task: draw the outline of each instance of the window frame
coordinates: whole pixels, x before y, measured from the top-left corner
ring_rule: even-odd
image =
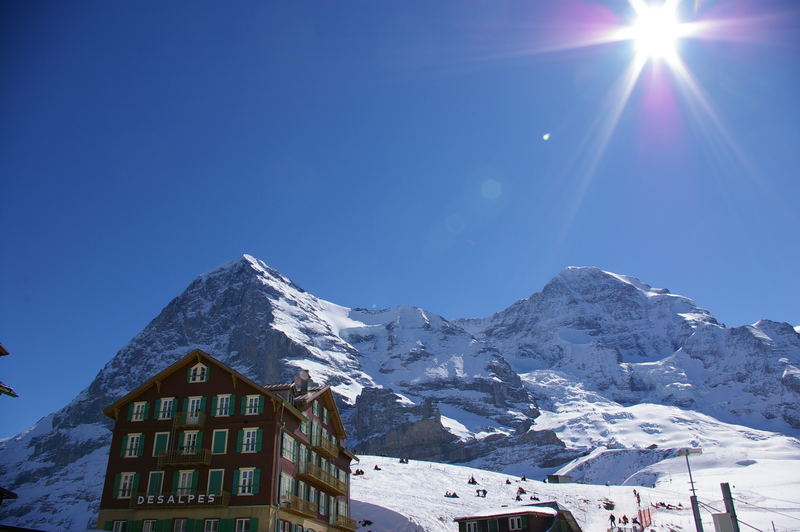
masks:
[[[127,520],[116,520],[112,522],[112,532],[127,532],[127,524],[128,524]]]
[[[186,430],[188,431],[183,431],[183,435],[180,448],[180,455],[193,455],[198,454],[200,445],[199,443],[200,439],[200,430]],[[193,441],[191,447],[187,444],[187,440],[189,437],[193,437]]]
[[[165,475],[163,470],[159,470],[157,471],[150,471],[148,475],[148,479],[147,483],[146,492],[148,494],[155,493],[159,494],[163,492],[164,479]],[[158,490],[152,490],[153,475],[160,476],[160,482],[159,480]]]
[[[478,521],[469,521],[467,522],[466,523],[466,532],[478,532]]]
[[[513,516],[508,518],[508,522],[509,530],[522,530],[522,516]]]
[[[132,404],[131,417],[130,422],[137,422],[144,421],[146,418],[148,401],[137,401]]]
[[[144,532],[156,532],[156,526],[157,520],[155,519],[146,519],[142,521],[142,527],[141,531]]]
[[[213,417],[229,417],[234,414],[232,414],[232,407],[234,403],[233,398],[233,394],[217,394],[216,399],[216,407],[213,413]],[[227,404],[226,413],[220,413],[221,406],[220,404],[223,399],[227,399]]]
[[[173,418],[175,410],[176,397],[165,397],[160,399],[159,400],[159,408],[156,414],[158,420],[169,420]],[[165,404],[169,404],[169,408],[167,411],[165,408]],[[168,415],[164,415],[165,411]]]
[[[207,382],[209,377],[209,367],[201,362],[199,362],[189,368],[187,382],[192,383],[198,383]]]
[[[250,521],[251,523],[251,518],[235,518],[234,525],[234,532],[251,532]]]
[[[125,444],[123,458],[132,458],[141,456],[140,452],[143,448],[144,436],[141,432],[138,433],[126,433],[124,443]],[[134,447],[131,442],[136,442]]]
[[[117,492],[115,495],[115,499],[131,499],[133,495],[134,485],[137,472],[121,472],[119,478],[119,483],[117,487]],[[127,495],[124,494],[125,487],[127,484]],[[126,480],[130,481],[126,484]]]
[[[243,414],[246,415],[256,415],[260,414],[262,397],[264,397],[259,394],[245,395],[245,406]],[[254,411],[252,411],[254,406]]]
[[[152,457],[158,457],[157,450],[157,445],[159,436],[164,435],[166,436],[166,442],[163,451],[165,452],[169,449],[170,437],[170,432],[165,432],[161,431],[163,432],[158,432],[154,433],[153,440],[152,453]]]
[[[211,447],[211,451],[212,455],[222,455],[227,454],[228,446],[229,433],[229,429],[214,429],[212,432]],[[220,452],[216,452],[215,449],[216,435],[219,433],[225,434],[223,438],[224,444],[224,449]]]
[[[220,522],[220,518],[207,518],[203,520],[203,532],[219,532]],[[209,528],[209,524],[214,525],[213,528]]]
[[[239,468],[237,491],[236,495],[243,496],[250,496],[255,495],[254,491],[255,477],[255,467],[247,467],[243,468]],[[245,483],[245,477],[249,477],[249,484]]]
[[[244,453],[248,453],[248,454],[257,452],[258,442],[258,433],[259,429],[251,427],[246,427],[242,429],[242,445],[241,452]],[[252,435],[252,440],[248,443],[248,437]]]
[[[187,532],[188,519],[183,517],[173,518],[172,527],[172,532]],[[180,522],[180,528],[177,526]]]
[[[209,469],[208,474],[206,486],[206,494],[214,493],[216,495],[221,495],[223,491],[224,487],[225,477],[225,468],[217,468],[215,469]],[[210,488],[211,474],[215,472],[221,472],[219,492],[215,491],[212,492]]]
[[[194,482],[195,476],[197,474],[197,470],[179,470],[177,478],[177,485],[173,487],[174,492],[178,495],[187,495],[191,494]],[[187,474],[189,479],[188,486],[182,486],[182,480],[187,478]]]

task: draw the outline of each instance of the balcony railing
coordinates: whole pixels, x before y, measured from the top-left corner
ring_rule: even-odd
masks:
[[[346,495],[347,491],[347,487],[346,483],[316,465],[306,462],[300,462],[297,466],[297,474],[298,478],[304,478],[311,482],[333,491],[340,495]]]
[[[211,451],[208,449],[194,448],[187,447],[166,451],[158,457],[158,467],[161,468],[165,466],[198,465],[210,465],[211,461]]]
[[[301,515],[311,517],[313,518],[317,516],[317,505],[295,495],[284,495],[281,497],[282,507],[286,510]]]
[[[331,458],[337,458],[339,454],[339,450],[338,446],[328,439],[323,437],[320,437],[315,439],[313,443],[313,447],[319,452],[326,455]]]
[[[350,531],[355,531],[358,527],[357,523],[355,520],[345,516],[331,516],[329,524],[337,528]]]
[[[175,492],[147,493],[143,492],[132,494],[129,507],[138,509],[145,508],[158,508],[178,506],[182,508],[189,507],[211,507],[228,506],[230,498],[230,493],[226,491],[221,491],[210,493],[179,489]]]
[[[175,428],[188,427],[203,427],[206,423],[206,414],[203,412],[190,412],[176,412],[173,419],[173,424]]]

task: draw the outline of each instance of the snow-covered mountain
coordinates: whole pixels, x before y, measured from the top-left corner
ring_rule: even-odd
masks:
[[[729,330],[690,300],[631,278],[592,268],[567,268],[537,293],[488,318],[451,321],[423,309],[405,306],[381,310],[349,309],[314,297],[259,260],[246,255],[197,278],[99,372],[92,384],[67,405],[18,436],[0,442],[0,484],[19,493],[19,500],[0,509],[0,522],[66,530],[83,527],[94,520],[110,433],[101,409],[193,348],[201,348],[260,383],[287,382],[299,366],[310,370],[313,380],[333,386],[348,427],[349,445],[360,452],[383,453],[475,465],[500,471],[550,471],[599,445],[637,447],[637,440],[617,441],[612,432],[594,429],[640,403],[663,405],[664,413],[690,409],[724,422],[796,436],[800,429],[800,335],[790,325],[766,321]],[[636,428],[644,436],[656,430],[643,421]]]

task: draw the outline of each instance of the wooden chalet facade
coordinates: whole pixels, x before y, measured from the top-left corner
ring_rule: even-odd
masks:
[[[350,461],[355,457],[343,446],[346,435],[330,387],[308,387],[308,372],[292,384],[262,387],[198,349],[193,351],[104,410],[115,422],[98,520],[98,528],[115,532],[353,532],[357,525],[349,516]]]
[[[583,532],[571,513],[554,501],[532,505],[525,505],[512,508],[497,509],[483,512],[469,516],[455,518],[459,532]]]

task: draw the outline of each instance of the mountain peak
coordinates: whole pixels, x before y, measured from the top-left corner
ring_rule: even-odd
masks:
[[[600,269],[600,268],[589,266],[568,266],[554,278],[565,282],[570,285],[577,283],[589,283],[616,281],[624,283],[633,287],[649,296],[669,294],[669,290],[664,288],[655,288],[648,284],[643,282],[637,278]]]

